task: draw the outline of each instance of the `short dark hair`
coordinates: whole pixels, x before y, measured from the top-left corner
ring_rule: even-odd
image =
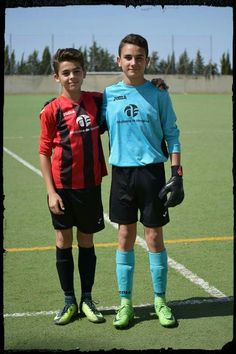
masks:
[[[148,44],[146,39],[140,35],[136,34],[130,34],[126,36],[121,40],[118,50],[119,57],[121,55],[121,51],[125,44],[131,44],[136,45],[144,49],[146,54],[146,57],[148,57],[149,52],[148,48]]]
[[[54,56],[53,57],[52,65],[55,73],[58,74],[59,64],[60,63],[66,61],[74,61],[79,62],[79,63],[84,71],[84,58],[82,53],[78,50],[74,48],[66,48],[62,49],[58,49]]]

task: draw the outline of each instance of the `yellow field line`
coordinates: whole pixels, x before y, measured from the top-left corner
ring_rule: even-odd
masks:
[[[233,240],[233,237],[231,236],[215,236],[213,237],[204,237],[189,239],[185,239],[169,240],[165,240],[165,243],[170,243],[168,244],[177,243],[190,243],[194,242],[211,241],[220,241]]]
[[[233,236],[216,236],[212,237],[204,237],[188,239],[167,240],[165,240],[165,244],[189,243],[197,242],[212,241],[222,241],[233,240]],[[6,248],[5,250],[8,252],[24,252],[41,251],[54,250],[56,246],[41,246],[43,247],[38,247],[18,248]],[[117,247],[118,243],[95,243],[95,247]],[[77,245],[73,245],[73,249],[77,247]]]
[[[54,250],[55,248],[55,246],[41,246],[39,247],[21,248],[6,248],[5,250],[8,252],[26,252],[37,251],[41,251]],[[94,247],[109,247],[116,246],[119,244],[117,243],[99,243],[94,245],[96,246]],[[73,248],[77,248],[77,245],[73,245]]]

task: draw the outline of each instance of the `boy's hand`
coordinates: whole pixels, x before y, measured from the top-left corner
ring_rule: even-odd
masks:
[[[151,80],[151,83],[155,86],[159,88],[161,89],[159,90],[168,90],[169,88],[169,87],[165,82],[163,79],[159,78],[155,78]]]
[[[61,198],[57,193],[54,193],[49,195],[48,200],[49,207],[53,214],[60,215],[64,214],[65,207],[64,206],[63,202]]]
[[[174,207],[182,202],[184,198],[183,180],[182,177],[182,167],[180,166],[173,166],[171,167],[172,171],[172,176],[168,182],[166,184],[161,190],[159,194],[159,198],[162,199],[167,196],[168,192],[170,195],[168,199],[164,204],[165,208]]]

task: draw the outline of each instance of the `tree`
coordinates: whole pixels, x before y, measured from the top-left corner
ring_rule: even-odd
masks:
[[[114,56],[109,54],[108,50],[106,49],[99,48],[100,55],[99,56],[99,60],[97,63],[96,71],[116,71],[117,68],[117,64],[115,63]]]
[[[193,64],[193,74],[196,75],[203,75],[204,73],[204,69],[205,69],[204,65],[204,61],[202,56],[200,52],[200,50],[198,50],[196,54],[196,57]]]
[[[165,62],[163,62],[163,67],[165,67],[165,69],[164,73],[167,74],[176,74],[175,62],[175,58],[174,51],[171,56],[169,55],[168,54],[167,61]]]
[[[232,75],[233,73],[233,71],[231,65],[229,53],[227,52],[226,58],[226,62],[228,67],[228,75]]]
[[[166,60],[162,59],[161,61],[160,59],[159,66],[158,65],[159,69],[158,73],[163,74],[165,74],[167,70],[168,64]]]
[[[177,73],[180,74],[187,75],[191,75],[193,71],[193,61],[190,61],[190,60],[187,53],[186,48],[183,53],[180,55],[178,64],[177,65]]]
[[[42,75],[50,75],[52,73],[51,62],[51,56],[50,51],[48,46],[46,46],[44,50],[42,55],[42,59],[40,63],[39,64],[39,74]]]
[[[220,61],[221,69],[219,73],[216,63],[209,62],[205,67],[204,60],[199,49],[194,60],[189,59],[186,48],[182,54],[181,54],[177,63],[175,61],[175,55],[174,50],[171,55],[168,55],[167,60],[160,60],[157,51],[153,51],[150,56],[150,62],[149,66],[146,70],[146,74],[165,74],[202,75],[209,77],[212,75],[232,75],[232,70],[229,53],[223,53]],[[49,75],[52,73],[51,60],[51,54],[48,46],[45,47],[40,61],[38,58],[38,51],[34,50],[32,54],[29,55],[28,60],[24,61],[24,53],[23,53],[20,61],[16,62],[14,50],[10,54],[9,46],[6,45],[4,53],[4,74],[7,75],[15,74],[24,75]],[[94,71],[98,72],[105,71],[109,72],[114,71],[120,71],[114,56],[109,53],[108,50],[97,45],[96,41],[93,41],[91,47],[81,47],[77,48],[83,53],[84,59],[85,67],[88,72]]]
[[[232,75],[232,71],[229,55],[229,53],[225,54],[224,52],[223,54],[220,61],[221,67],[221,74],[224,75]]]
[[[210,62],[205,66],[204,71],[204,76],[208,78],[210,78],[210,77],[215,75],[219,75],[219,73],[218,68],[216,63],[213,64]]]
[[[16,72],[16,65],[15,54],[14,49],[10,54],[8,44],[5,48],[4,57],[4,74],[8,75],[15,74]]]
[[[82,53],[84,60],[84,65],[86,70],[88,70],[89,63],[88,58],[87,47],[82,48],[81,46],[77,49]]]
[[[150,58],[150,62],[148,68],[146,69],[146,73],[149,74],[155,74],[159,72],[158,61],[159,59],[157,51],[155,51],[151,53]]]
[[[114,59],[114,56],[109,54],[108,50],[102,48],[97,45],[96,41],[93,41],[92,45],[89,49],[88,56],[88,71],[93,71],[97,72],[102,71],[117,71],[118,69]]]
[[[31,75],[37,75],[39,74],[39,70],[40,64],[38,57],[38,51],[36,50],[35,49],[31,55],[29,55],[27,65],[27,69]]]
[[[5,75],[9,75],[10,73],[10,63],[9,52],[9,48],[8,44],[5,48],[4,53],[4,73]]]
[[[25,75],[29,74],[27,66],[27,64],[24,59],[24,54],[22,54],[20,63],[17,64],[17,73],[20,75]]]
[[[170,59],[170,74],[176,74],[176,70],[175,55],[173,51]]]
[[[16,66],[15,53],[13,50],[10,57],[10,74],[15,74],[16,72]]]
[[[89,60],[88,71],[97,71],[99,59],[99,49],[96,42],[97,41],[93,41],[92,45],[89,49],[89,53],[88,56]]]

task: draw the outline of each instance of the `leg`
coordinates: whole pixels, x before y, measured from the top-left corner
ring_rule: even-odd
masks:
[[[167,283],[168,262],[167,258],[167,254],[166,250],[164,246],[163,235],[163,231],[162,227],[155,228],[151,228],[145,227],[145,236],[149,251],[149,255],[150,269],[152,278],[152,282],[155,295],[155,309],[160,321],[163,326],[170,327],[175,325],[176,321],[174,317],[171,312],[171,308],[167,307],[165,298]]]
[[[118,238],[118,249],[116,253],[116,270],[119,293],[121,300],[121,305],[119,310],[113,323],[116,328],[123,328],[128,326],[129,322],[133,319],[134,315],[132,304],[132,297],[133,279],[135,263],[134,254],[134,245],[136,237],[136,230],[137,226],[136,223],[126,225],[119,225]]]
[[[117,277],[119,292],[121,299],[126,298],[131,299],[132,295],[132,291],[134,268],[135,264],[134,255],[134,245],[136,237],[136,230],[137,226],[135,222],[134,224],[124,225],[119,225],[118,234],[118,249],[116,253],[116,269]]]
[[[72,318],[77,314],[78,308],[74,291],[74,266],[72,250],[72,242],[73,238],[72,229],[68,229],[64,230],[56,230],[56,265],[61,287],[64,293],[65,299],[65,305],[63,309],[57,314],[54,320],[55,324],[65,324],[69,323]]]
[[[87,296],[91,298],[91,294],[95,276],[96,262],[96,257],[94,247],[93,238],[93,234],[87,234],[77,230],[77,238],[79,254],[78,261],[78,267],[80,276],[81,284],[81,297],[83,298]]]
[[[124,225],[119,225],[118,234],[118,250],[120,251],[127,252],[133,250],[136,238],[137,226],[136,222],[132,224]]]
[[[96,323],[100,322],[104,322],[104,318],[102,314],[97,310],[93,301],[92,300],[92,290],[94,282],[95,277],[96,265],[96,257],[94,247],[93,238],[93,234],[87,234],[77,230],[77,237],[79,253],[78,260],[78,267],[80,276],[81,286],[81,292],[80,311],[92,322]]]
[[[168,267],[167,258],[167,254],[164,246],[163,235],[163,231],[162,227],[155,228],[151,228],[145,227],[145,238],[148,246],[150,267],[152,278],[152,282],[155,296],[164,296],[166,292],[167,276]]]
[[[56,230],[56,265],[59,278],[62,290],[64,291],[65,297],[74,297],[74,279],[73,281],[74,273],[74,265],[72,251],[72,239],[73,241],[72,229],[68,229],[64,230]]]

